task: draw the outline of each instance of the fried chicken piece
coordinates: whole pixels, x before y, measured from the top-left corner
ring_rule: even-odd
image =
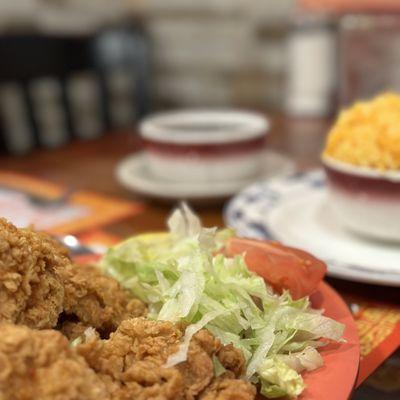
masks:
[[[222,346],[219,340],[214,337],[209,331],[203,329],[194,336],[190,344],[188,352],[188,357],[186,362],[176,366],[181,372],[184,377],[186,389],[186,399],[193,399],[207,387],[214,378],[214,365],[212,357],[216,355],[227,371],[225,374],[233,378],[243,375],[245,367],[245,359],[242,352],[231,345]]]
[[[138,361],[131,366],[127,371],[122,374],[122,379],[125,387],[119,388],[115,393],[115,398],[119,400],[128,400],[132,399],[141,400],[155,399],[166,400],[185,400],[185,389],[183,377],[177,369],[173,368],[163,368],[155,364],[151,361]]]
[[[179,342],[182,337],[182,331],[172,323],[152,321],[141,318],[136,318],[123,321],[116,331],[110,335],[109,340],[91,340],[76,347],[81,354],[107,385],[109,390],[112,394],[113,399],[123,400],[132,398],[139,399],[151,399],[170,400],[183,398],[184,392],[183,376],[175,369],[162,367],[170,354],[177,351]]]
[[[232,379],[221,377],[215,379],[207,389],[199,396],[199,400],[251,400],[255,399],[257,392],[255,386],[250,383],[243,380],[237,379]]]
[[[210,384],[214,376],[214,365],[212,357],[220,348],[221,346],[220,342],[207,330],[201,330],[193,337],[190,343],[186,362],[177,365],[176,368],[180,371],[184,378],[186,389],[186,399],[193,399]]]
[[[50,400],[95,400],[99,399],[110,400],[111,398],[105,384],[100,379],[89,367],[83,358],[77,354],[74,348],[70,347],[67,339],[58,332],[53,330],[32,330],[25,326],[20,326],[7,323],[0,323],[0,399],[5,400],[27,400],[31,399]]]
[[[217,353],[217,357],[226,370],[233,372],[234,377],[238,378],[242,376],[245,372],[246,362],[245,358],[241,350],[235,348],[232,344],[221,347]]]
[[[109,340],[90,340],[77,346],[78,352],[86,359],[88,363],[106,383],[114,399],[125,400],[132,398],[143,400],[151,399],[170,400],[177,399],[188,400],[195,399],[208,387],[215,377],[214,372],[213,356],[220,354],[228,368],[237,373],[242,373],[242,357],[239,357],[231,346],[222,347],[220,343],[208,330],[201,330],[193,337],[189,345],[187,361],[170,368],[163,367],[169,356],[177,351],[183,337],[183,329],[170,322],[152,321],[141,318],[136,318],[123,321],[117,330],[111,334]]]
[[[132,298],[128,291],[123,288],[115,279],[104,274],[95,266],[69,264],[57,270],[62,279],[65,291],[64,306],[64,311],[63,318],[76,320],[87,326],[93,327],[105,336],[108,336],[110,332],[114,331],[124,319],[146,315],[146,308],[144,303],[137,299]]]
[[[64,289],[61,280],[56,271],[68,265],[70,261],[60,249],[60,248],[49,236],[42,233],[36,233],[28,229],[18,229],[4,219],[0,219],[0,321],[7,321],[19,324],[24,324],[32,328],[40,329],[54,327],[57,323],[58,317],[61,311],[64,298]]]
[[[164,322],[147,320],[143,318],[136,318],[132,319],[124,320],[115,332],[111,334],[109,340],[92,340],[77,347],[79,353],[84,356],[90,366],[98,373],[108,375],[115,379],[120,379],[122,374],[136,362],[145,360],[151,362],[155,365],[161,365],[165,363],[169,355],[177,351],[179,342],[183,335],[182,331],[171,322]]]

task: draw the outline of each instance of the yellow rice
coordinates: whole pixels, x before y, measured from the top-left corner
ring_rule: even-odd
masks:
[[[400,170],[400,96],[394,93],[385,93],[369,101],[357,102],[348,109],[341,112],[335,124],[329,133],[324,151],[324,155],[346,163],[383,170]]]

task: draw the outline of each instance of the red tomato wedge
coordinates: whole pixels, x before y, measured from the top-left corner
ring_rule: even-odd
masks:
[[[223,252],[228,256],[244,255],[246,263],[249,269],[265,279],[273,288],[273,289],[281,294],[284,289],[288,290],[294,299],[298,299],[309,295],[315,291],[318,285],[322,280],[327,270],[326,264],[305,251],[283,245],[277,242],[271,241],[242,238],[234,237],[229,240]]]

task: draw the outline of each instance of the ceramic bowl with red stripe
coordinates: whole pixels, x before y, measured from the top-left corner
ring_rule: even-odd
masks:
[[[327,177],[331,204],[333,209],[343,225],[352,231],[367,237],[384,240],[395,241],[400,241],[400,171],[380,171],[375,169],[355,166],[335,160],[329,157],[323,156],[323,162]]]
[[[140,133],[144,144],[148,167],[150,171],[154,176],[164,180],[187,182],[214,182],[232,180],[243,180],[257,177],[262,167],[262,158],[265,139],[269,126],[269,122],[264,116],[255,113],[238,111],[195,111],[181,111],[158,114],[144,120],[140,127]]]

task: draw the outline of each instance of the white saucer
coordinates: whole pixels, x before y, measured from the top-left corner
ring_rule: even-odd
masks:
[[[253,181],[286,174],[290,173],[294,171],[294,163],[286,157],[280,154],[267,150],[263,158],[264,162],[263,170],[259,177],[252,180],[224,181],[214,183],[186,182],[177,182],[165,180],[155,177],[147,167],[145,155],[142,153],[137,153],[129,156],[119,163],[116,170],[116,176],[118,181],[126,188],[140,194],[152,197],[168,200],[187,199],[185,200],[217,199],[229,197],[246,187]]]
[[[225,209],[225,217],[227,224],[237,229],[239,235],[252,237],[276,239],[286,244],[304,249],[308,251],[327,262],[329,275],[350,280],[392,286],[400,286],[400,246],[395,244],[374,241],[359,237],[343,229],[333,216],[327,196],[325,184],[325,176],[322,170],[317,170],[306,173],[298,173],[265,181],[253,185],[246,189],[232,200]]]

